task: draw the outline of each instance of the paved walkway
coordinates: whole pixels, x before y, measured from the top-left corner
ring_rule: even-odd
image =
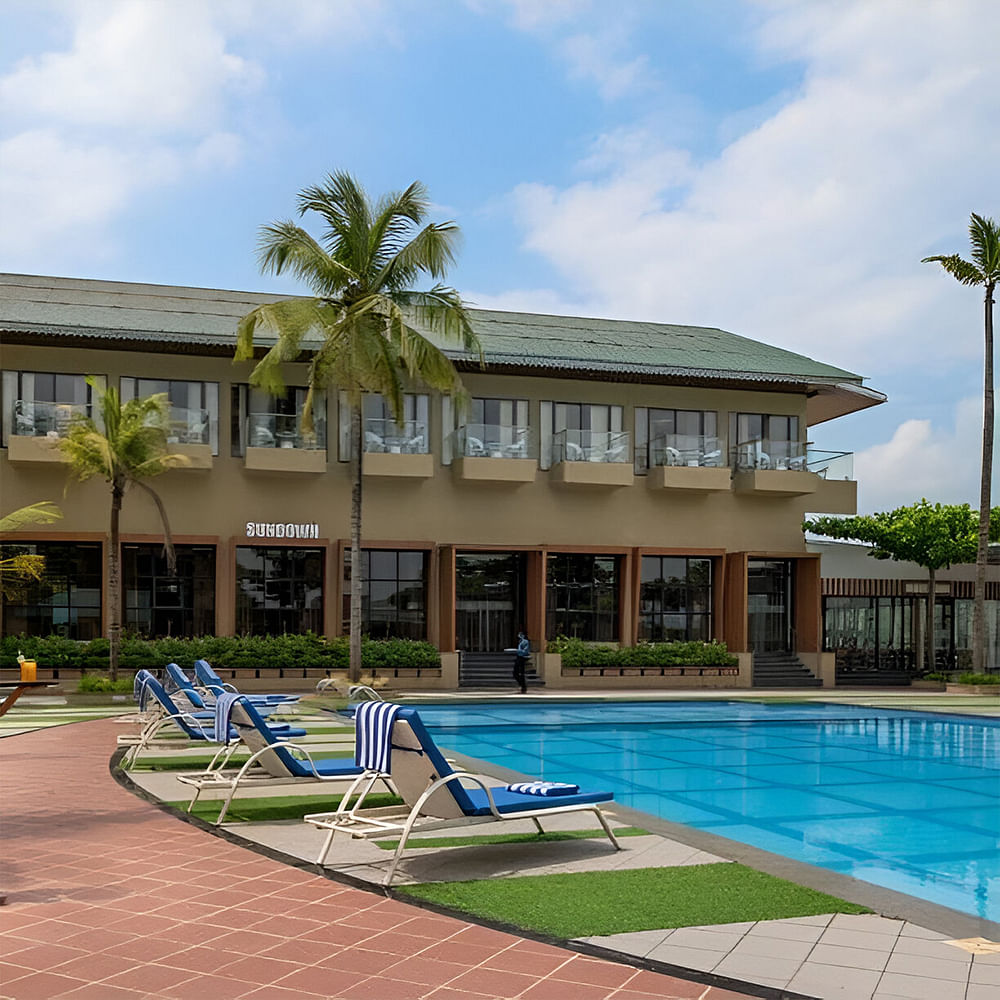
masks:
[[[0,995],[17,1000],[64,997],[114,1000],[143,997],[283,1000],[338,997],[377,1000],[652,1000],[656,998],[738,999],[739,994],[585,956],[428,912],[377,894],[355,890],[255,854],[174,819],[122,789],[109,775],[108,762],[120,726],[99,720],[0,739],[3,792],[3,871],[0,888],[7,902],[0,910]]]

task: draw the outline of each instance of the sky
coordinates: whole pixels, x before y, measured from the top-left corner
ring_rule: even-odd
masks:
[[[982,403],[983,296],[920,258],[967,250],[970,212],[1000,219],[1000,3],[991,0],[342,0],[0,0],[0,271],[293,293],[303,291],[293,280],[260,274],[254,250],[260,225],[294,216],[296,192],[338,169],[352,173],[375,195],[423,180],[433,200],[432,220],[459,222],[464,244],[448,280],[475,306],[720,327],[863,374],[890,402],[810,430],[817,448],[854,451],[861,512],[886,509],[920,499],[978,504]]]

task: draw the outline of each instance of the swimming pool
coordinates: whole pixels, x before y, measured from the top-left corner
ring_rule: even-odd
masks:
[[[420,715],[443,746],[526,774],[610,790],[623,805],[995,921],[1000,921],[1000,720],[829,704],[753,704],[721,702],[489,703],[420,707]]]

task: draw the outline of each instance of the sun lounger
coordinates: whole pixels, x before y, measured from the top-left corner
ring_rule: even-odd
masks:
[[[307,749],[277,736],[264,721],[256,707],[243,696],[223,695],[222,699],[231,698],[229,724],[240,740],[251,752],[251,756],[236,774],[223,772],[224,760],[213,761],[203,773],[177,776],[178,780],[196,789],[188,808],[189,813],[203,790],[229,790],[215,825],[221,824],[239,787],[295,783],[348,781],[362,774],[363,770],[352,758],[314,759]]]
[[[223,680],[205,659],[200,659],[195,661],[194,667],[197,680],[208,690],[217,695],[225,692],[240,693],[235,686]],[[300,695],[272,693],[274,694],[248,694],[247,696],[252,703],[273,705],[282,703],[298,701]]]
[[[225,750],[238,739],[238,732],[231,727],[220,732],[216,724],[219,715],[218,711],[190,713],[179,708],[157,679],[149,671],[140,671],[136,678],[139,694],[139,703],[141,711],[150,699],[159,707],[161,714],[146,725],[137,737],[119,736],[117,745],[129,748],[122,761],[123,768],[127,769],[133,764],[141,751],[149,747],[164,731],[179,730],[189,741],[220,743]],[[279,724],[267,727],[276,737],[287,739],[306,735],[306,730]]]
[[[531,819],[538,831],[543,833],[542,818],[589,811],[594,814],[612,845],[621,849],[599,805],[614,798],[610,792],[584,792],[575,786],[546,782],[494,787],[487,776],[454,770],[440,752],[415,710],[385,702],[359,704],[356,714],[356,763],[366,769],[343,799],[337,812],[306,815],[305,821],[328,832],[317,862],[324,864],[337,832],[360,838],[399,836],[399,842],[383,883],[390,886],[410,834],[415,830],[423,831],[510,820]],[[378,780],[388,776],[407,806],[393,815],[383,810],[364,810],[364,799]]]
[[[168,663],[165,668],[165,677],[172,681],[172,691],[165,682],[164,687],[177,701],[178,695],[189,703],[193,711],[210,710],[214,711],[217,694],[204,687],[199,690],[185,672],[175,663]],[[252,703],[256,705],[261,715],[267,716],[277,707],[288,702],[271,702],[259,701],[248,695]]]

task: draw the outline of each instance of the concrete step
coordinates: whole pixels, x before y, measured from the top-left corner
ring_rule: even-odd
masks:
[[[459,680],[459,687],[468,687],[485,688],[489,687],[504,688],[513,687],[513,654],[498,653],[463,653],[460,661]],[[541,687],[544,683],[529,661],[525,674],[526,687]]]

